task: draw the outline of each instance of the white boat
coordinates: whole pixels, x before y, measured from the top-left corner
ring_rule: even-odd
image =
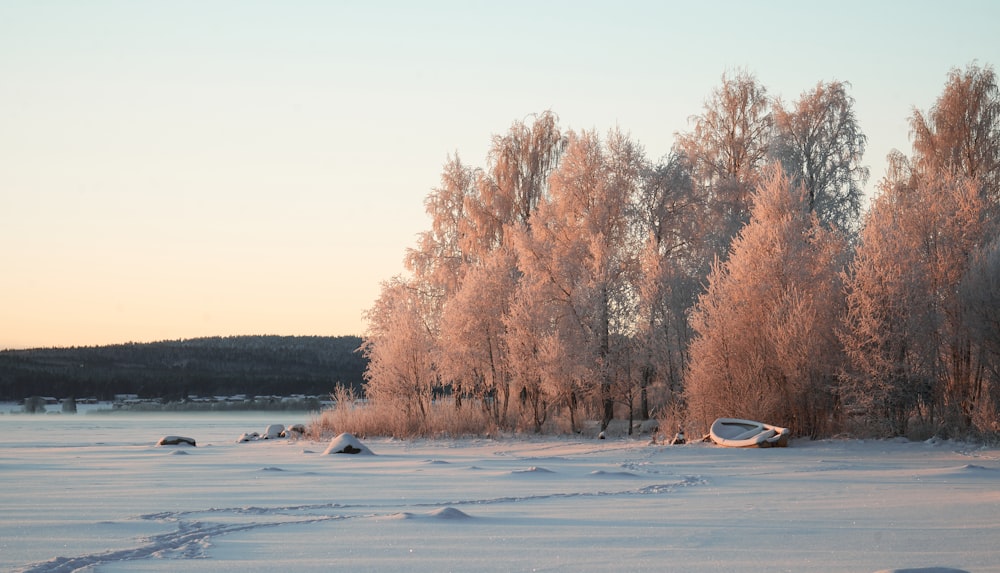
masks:
[[[729,418],[719,418],[711,425],[710,434],[712,441],[721,446],[732,447],[786,447],[790,433],[789,429],[775,426],[755,421]]]

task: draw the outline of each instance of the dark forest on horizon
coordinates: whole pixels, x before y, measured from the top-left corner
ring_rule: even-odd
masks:
[[[363,341],[358,336],[260,336],[210,337],[146,343],[128,343],[103,346],[29,349],[0,351],[0,401],[18,401],[35,396],[111,399],[117,394],[135,394],[142,398],[181,401],[190,396],[286,396],[296,394],[326,396],[338,385],[361,388],[367,361],[357,350]]]

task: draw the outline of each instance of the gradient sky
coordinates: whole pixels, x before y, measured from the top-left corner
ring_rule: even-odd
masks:
[[[373,304],[381,281],[403,272],[403,253],[429,225],[422,199],[436,185],[448,154],[457,152],[467,164],[483,166],[491,136],[532,113],[552,109],[564,128],[607,130],[617,125],[643,144],[652,160],[665,155],[727,69],[748,68],[774,94],[790,102],[819,81],[849,80],[861,127],[868,136],[869,190],[884,172],[884,157],[893,147],[909,153],[907,116],[934,104],[951,69],[971,62],[1000,66],[1000,1],[876,2],[566,2],[148,1],[0,1],[0,348],[88,345],[241,334],[329,335],[364,334],[363,312]]]

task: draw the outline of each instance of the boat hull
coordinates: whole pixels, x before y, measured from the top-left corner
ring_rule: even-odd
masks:
[[[762,448],[787,446],[790,432],[788,429],[756,421],[730,418],[719,418],[711,425],[710,436],[713,442],[721,446],[730,447],[755,447]]]

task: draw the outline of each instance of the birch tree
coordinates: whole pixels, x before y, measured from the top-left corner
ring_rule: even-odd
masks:
[[[796,186],[801,184],[806,190],[809,208],[815,212],[822,222],[850,232],[857,232],[863,194],[870,170],[861,163],[867,140],[859,125],[854,110],[854,99],[847,94],[848,83],[835,81],[827,83],[819,82],[813,90],[802,94],[797,102],[787,108],[780,99],[775,102],[773,115],[775,132],[770,149],[771,156],[780,161]]]
[[[946,173],[954,177],[961,176],[976,180],[980,186],[980,192],[989,209],[991,220],[997,220],[1000,209],[1000,94],[995,73],[991,66],[982,67],[973,63],[963,71],[956,68],[951,71],[942,94],[928,112],[914,111],[910,121],[915,168],[925,173]]]
[[[471,232],[470,239],[479,243],[474,252],[488,252],[503,245],[505,233],[518,226],[530,226],[532,215],[547,193],[549,176],[557,166],[566,142],[554,113],[548,111],[534,117],[531,126],[522,121],[514,122],[506,134],[494,136],[486,169],[477,179],[477,201],[468,204],[468,215]]]
[[[507,329],[504,319],[509,313],[511,301],[516,289],[517,273],[513,254],[509,249],[500,248],[487,255],[469,271],[457,293],[447,301],[443,313],[439,341],[439,368],[442,377],[453,384],[459,397],[464,393],[472,394],[484,409],[488,410],[497,426],[503,427],[506,423],[511,394],[511,383],[513,376],[510,365],[510,354],[507,347]]]
[[[539,350],[545,350],[550,371],[569,388],[576,386],[591,388],[601,405],[603,428],[613,419],[614,409],[611,338],[631,326],[633,301],[629,274],[634,268],[634,253],[629,251],[630,209],[641,178],[644,162],[642,149],[621,132],[613,131],[604,144],[594,132],[570,133],[568,147],[550,181],[551,197],[540,205],[529,233],[524,228],[517,243],[524,272],[535,284],[534,299],[550,309],[545,314],[551,315],[550,334],[555,340],[546,340]],[[566,406],[572,409],[572,391],[558,392]],[[583,372],[588,378],[581,380],[565,375],[571,372]]]
[[[677,135],[676,146],[689,162],[696,187],[703,195],[706,208],[703,223],[717,233],[716,253],[725,257],[731,240],[748,220],[751,206],[751,195],[759,180],[761,169],[765,166],[772,127],[771,103],[765,87],[747,70],[723,75],[722,85],[715,90],[706,102],[702,114],[693,118],[693,131]]]
[[[427,301],[415,284],[400,277],[384,282],[379,296],[372,308],[366,312],[368,328],[361,350],[370,362],[366,371],[366,396],[373,401],[380,401],[397,406],[402,416],[423,420],[426,416],[438,381],[433,364],[435,332],[428,319]]]
[[[472,231],[469,226],[467,206],[476,196],[475,182],[477,177],[475,170],[463,164],[458,156],[450,157],[443,168],[440,186],[431,191],[424,201],[425,209],[431,220],[431,229],[419,234],[416,247],[408,249],[405,261],[407,268],[422,280],[435,287],[442,297],[447,297],[456,291],[472,257],[470,239]]]
[[[686,313],[693,305],[700,290],[702,278],[707,275],[711,256],[704,248],[704,227],[699,224],[700,204],[692,186],[690,173],[682,156],[674,153],[647,172],[637,198],[634,220],[636,241],[641,247],[638,256],[638,273],[635,283],[637,309],[635,341],[637,374],[640,378],[639,417],[646,420],[650,414],[649,390],[657,386],[664,387],[668,401],[679,397],[691,334]]]
[[[539,433],[549,416],[550,397],[544,384],[548,371],[549,360],[545,353],[546,341],[552,333],[554,318],[551,313],[553,309],[541,296],[546,287],[543,277],[528,275],[518,281],[515,294],[508,313],[504,317],[506,335],[505,344],[509,353],[511,370],[515,382],[513,388],[516,393],[522,419],[528,419],[532,431]]]
[[[972,413],[972,422],[978,432],[993,436],[1000,435],[1000,239],[996,239],[978,252],[962,282],[959,294],[966,325],[982,371],[980,381],[971,399],[973,404]]]

